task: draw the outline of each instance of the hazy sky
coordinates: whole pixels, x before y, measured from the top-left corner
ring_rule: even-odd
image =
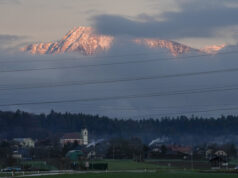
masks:
[[[121,33],[120,30],[126,31],[128,26],[134,35],[139,32],[132,30],[130,26],[141,25],[140,30],[144,31],[147,35],[156,31],[164,37],[163,33],[169,29],[168,33],[173,39],[195,47],[202,47],[207,45],[228,43],[226,44],[233,44],[237,43],[238,24],[237,20],[238,4],[235,0],[119,0],[88,0],[86,1],[78,0],[0,0],[0,35],[14,35],[27,37],[27,41],[47,41],[58,40],[71,29],[75,26],[90,26],[108,28],[103,30],[109,31],[108,26],[114,26],[113,21],[115,21],[115,16],[119,20],[125,20],[121,23],[117,23],[117,33]],[[189,30],[196,30],[204,35],[191,34]]]
[[[161,13],[164,11],[176,9],[176,4],[171,0],[156,1],[156,3],[160,2],[160,7],[155,9],[153,5],[155,1],[151,0],[114,0],[88,0],[86,1],[78,0],[7,0],[0,0],[0,34],[26,35],[38,40],[56,40],[62,37],[70,29],[75,26],[88,26],[91,24],[90,17],[100,14],[114,14],[132,17],[142,13],[144,13],[152,15],[156,13]]]
[[[52,109],[60,111],[80,112],[126,118],[139,115],[162,114],[189,112],[209,109],[217,111],[205,113],[197,113],[197,115],[216,116],[222,114],[238,114],[237,110],[219,110],[219,108],[232,106],[237,107],[238,96],[236,89],[238,85],[236,71],[206,75],[128,82],[119,82],[113,84],[57,87],[22,89],[13,89],[29,86],[37,86],[42,84],[53,85],[57,83],[114,80],[143,77],[156,76],[196,72],[203,72],[236,68],[238,64],[238,52],[221,55],[202,56],[191,60],[189,58],[164,61],[123,65],[103,66],[69,69],[4,72],[8,70],[19,70],[39,68],[49,68],[82,65],[90,65],[117,62],[171,57],[166,50],[150,49],[140,46],[132,45],[129,39],[139,37],[147,37],[174,40],[198,48],[215,44],[231,44],[235,46],[225,48],[222,52],[237,50],[238,34],[238,0],[98,0],[0,0],[0,105],[19,103],[52,101],[136,95],[152,93],[158,93],[213,88],[236,88],[220,92],[153,97],[136,99],[128,99],[74,103],[14,106],[1,106],[0,110],[13,110],[20,109],[32,112],[48,112]],[[114,35],[118,38],[106,55],[109,56],[99,58],[83,57],[78,54],[53,56],[49,55],[36,56],[20,53],[8,53],[15,49],[19,50],[19,45],[35,41],[55,41],[60,39],[75,26],[92,26],[100,33]],[[147,55],[127,56],[123,54],[138,54],[138,51]],[[123,59],[117,56],[124,55]]]

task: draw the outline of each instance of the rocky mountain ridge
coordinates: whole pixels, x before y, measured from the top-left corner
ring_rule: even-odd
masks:
[[[32,54],[56,54],[74,52],[78,52],[84,55],[91,55],[95,54],[100,51],[105,51],[110,49],[113,44],[115,37],[111,36],[96,34],[93,29],[94,28],[88,27],[75,27],[70,31],[60,40],[56,42],[41,43],[31,44],[21,48],[21,51],[28,52]],[[174,41],[156,39],[148,38],[137,38],[132,41],[137,45],[143,45],[150,48],[154,48],[167,49],[173,56],[177,56],[183,54],[193,51],[198,51],[208,53],[215,53],[226,46],[210,46],[201,50],[198,50]]]

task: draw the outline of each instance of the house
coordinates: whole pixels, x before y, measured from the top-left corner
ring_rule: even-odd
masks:
[[[68,133],[64,135],[63,136],[60,140],[60,142],[62,146],[66,144],[71,143],[71,144],[76,143],[80,145],[88,145],[88,130],[86,129],[82,129],[81,132],[69,133]]]
[[[209,161],[211,165],[211,167],[215,169],[224,167],[228,167],[228,155],[225,151],[221,150],[216,151],[214,154],[213,154],[211,159]]]
[[[80,150],[71,150],[64,156],[69,159],[70,163],[72,169],[79,169],[80,165],[79,163],[81,162],[79,161],[84,159],[84,155],[82,151]]]
[[[13,141],[17,142],[21,147],[26,148],[34,148],[35,146],[35,141],[33,139],[29,138],[14,138]]]
[[[214,155],[223,157],[227,157],[228,156],[226,152],[222,150],[219,150],[215,152]]]
[[[228,167],[228,163],[227,158],[220,156],[217,156],[213,157],[213,158],[209,160],[212,168],[217,169],[217,168]]]
[[[13,151],[12,158],[20,160],[18,159],[22,159],[22,154],[17,151]]]
[[[192,147],[188,146],[183,146],[173,145],[169,145],[168,148],[169,149],[174,152],[181,153],[189,155],[191,154],[193,150]]]
[[[153,148],[152,151],[153,152],[161,153],[161,151],[162,153],[161,148]]]
[[[70,159],[71,161],[75,162],[79,161],[80,157],[84,156],[83,155],[83,152],[79,150],[69,150],[71,151],[67,152],[66,157]]]
[[[206,160],[207,159],[211,159],[213,155],[213,150],[212,149],[208,149],[205,153]]]
[[[13,150],[12,157],[13,158],[19,160],[32,160],[31,154],[30,153],[30,149],[28,148],[20,148],[18,149],[14,151]]]

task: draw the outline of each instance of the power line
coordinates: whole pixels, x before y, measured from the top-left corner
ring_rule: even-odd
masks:
[[[67,82],[51,83],[40,84],[32,86],[13,87],[11,88],[8,86],[0,86],[0,90],[21,90],[25,89],[52,88],[60,87],[73,86],[82,86],[87,85],[104,84],[114,83],[127,82],[140,81],[149,80],[155,80],[167,78],[176,78],[193,76],[208,75],[223,73],[237,72],[238,70],[238,68],[232,68],[228,69],[224,69],[208,71],[198,72],[181,73],[164,75],[152,76],[139,77],[131,78],[114,79],[102,80],[74,81]]]
[[[100,59],[111,58],[127,57],[134,56],[138,56],[153,55],[157,55],[162,53],[168,54],[168,52],[160,51],[159,52],[153,53],[149,52],[139,53],[132,53],[128,54],[114,55],[96,56],[80,56],[80,58],[67,58],[53,59],[49,59],[31,60],[14,60],[4,61],[0,61],[0,63],[6,63],[23,62],[51,62],[49,61],[57,62],[61,62],[67,60],[67,61],[72,60],[78,60],[88,58]],[[203,54],[208,56],[213,55],[226,54],[230,52],[228,51],[224,52],[220,52],[213,54]],[[203,53],[202,49],[201,51],[195,49],[190,51],[191,52],[198,52]],[[235,49],[238,47],[236,46],[230,46],[229,49]],[[174,56],[172,59],[176,59],[175,58]],[[181,58],[179,57],[175,57],[177,58]],[[229,51],[232,52],[234,51]],[[170,59],[169,57],[168,59]]]
[[[114,111],[135,111],[148,110],[152,111],[150,110],[162,110],[162,111],[173,108],[173,109],[190,108],[199,107],[197,108],[202,107],[215,107],[219,105],[179,105],[181,106],[176,105],[178,106],[173,105],[175,106],[169,106],[153,107],[142,107],[144,108],[140,107],[139,108],[133,107],[108,107],[104,106],[104,108],[100,108],[96,109],[94,107],[93,111],[103,111],[107,110]],[[234,104],[222,104],[221,106],[220,104],[219,107],[222,106],[234,106]],[[85,108],[82,110],[93,110],[90,108]],[[149,115],[150,117],[150,114]]]
[[[5,70],[0,71],[0,73],[4,73],[21,72],[40,71],[43,70],[57,70],[62,69],[60,70],[73,69],[81,68],[94,67],[104,66],[121,65],[127,64],[142,63],[155,62],[172,60],[177,59],[184,59],[201,57],[213,56],[210,54],[206,54],[202,55],[199,55],[183,56],[175,58],[157,58],[144,60],[134,60],[121,62],[107,63],[95,64],[81,65],[67,66],[53,67],[37,68],[23,69]],[[218,53],[215,55],[222,55],[227,54],[238,53],[238,51],[229,51],[231,52],[226,52]]]
[[[48,101],[34,102],[16,103],[4,104],[0,104],[0,107],[7,106],[13,106],[32,105],[52,104],[72,103],[84,102],[103,101],[115,100],[128,99],[147,98],[153,97],[168,96],[180,95],[195,94],[207,93],[220,92],[229,91],[238,90],[238,87],[234,87],[232,88],[215,88],[217,89],[211,88],[196,89],[190,90],[186,90],[167,92],[151,93],[134,95],[120,96],[101,97],[89,98],[74,99],[62,100],[57,100],[53,101],[53,100]]]
[[[0,61],[0,63],[6,63],[23,62],[52,62],[50,61],[55,62],[63,62],[67,61],[66,62],[70,60],[77,61],[75,60],[80,60],[88,58],[93,59],[98,59],[113,58],[126,57],[137,56],[154,55],[152,56],[157,55],[163,53],[167,54],[169,53],[162,52],[158,52],[153,54],[149,53],[136,53],[116,55],[97,56],[80,56],[80,58],[63,58],[55,59],[57,58],[52,59],[48,59],[32,60],[12,60],[6,61],[8,60]]]

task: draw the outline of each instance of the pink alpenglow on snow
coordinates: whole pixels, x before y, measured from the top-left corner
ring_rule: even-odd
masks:
[[[96,34],[93,28],[89,27],[75,27],[70,31],[60,40],[56,42],[40,43],[35,44],[31,44],[22,48],[21,47],[21,51],[28,52],[32,54],[55,54],[75,52],[79,52],[79,53],[87,56],[96,54],[97,52],[109,50],[112,46],[115,37],[111,36]],[[190,47],[177,42],[166,40],[162,40],[154,38],[138,38],[131,41],[138,45],[144,45],[145,47],[163,49],[168,49],[169,53],[175,57],[179,55],[188,53],[193,51],[202,52],[210,54],[216,54],[217,52],[225,47],[225,45],[217,45],[209,46],[200,50],[196,49]]]

